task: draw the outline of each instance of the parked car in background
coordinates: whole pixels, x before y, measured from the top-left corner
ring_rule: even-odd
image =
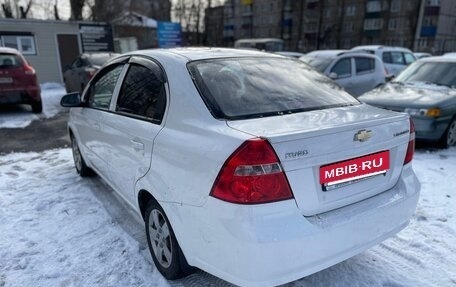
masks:
[[[253,49],[261,51],[272,52],[282,51],[284,42],[282,39],[272,38],[253,38],[251,39],[240,39],[235,41],[234,46],[235,48],[242,49]]]
[[[419,52],[415,52],[413,53],[415,57],[417,60],[420,59],[428,57],[430,57],[433,55],[429,53]]]
[[[320,73],[299,61],[268,53],[235,49],[181,48],[136,51],[117,57],[105,65],[90,82],[81,97],[78,93],[63,96],[62,106],[71,107],[68,125],[76,169],[82,177],[95,171],[131,206],[144,221],[147,240],[151,255],[157,268],[165,278],[174,279],[184,276],[195,266],[232,283],[243,286],[275,286],[295,280],[328,267],[355,255],[397,233],[407,225],[417,205],[420,186],[411,164],[414,152],[414,131],[408,115],[380,109],[361,103]]]
[[[335,81],[352,95],[356,97],[379,86],[386,81],[385,69],[383,63],[377,56],[364,53],[348,52],[345,50],[323,50],[310,52],[299,59],[308,64],[320,72],[326,75]]]
[[[374,45],[367,45],[365,46],[359,46],[352,48],[352,51],[362,51],[373,54],[377,55],[383,62],[385,66],[387,74],[390,74],[396,76],[404,69],[410,64],[417,60],[416,58],[410,50],[405,48],[399,47],[382,46]]]
[[[25,59],[17,49],[7,48],[0,47],[0,104],[27,104],[31,106],[34,113],[42,113],[42,101],[40,88],[35,70]]]
[[[456,57],[456,52],[448,52],[450,53],[446,53],[442,56],[447,57]]]
[[[280,55],[293,58],[297,58],[297,59],[305,55],[305,53],[296,52],[284,51],[278,51],[280,52],[276,52],[274,53]]]
[[[84,53],[77,57],[69,67],[65,70],[64,75],[64,81],[67,92],[76,92],[74,91],[82,92],[82,91],[89,81],[105,62],[119,54],[113,53],[104,53],[98,52],[96,53]]]
[[[456,145],[456,58],[448,57],[429,57],[418,61],[406,69],[393,81],[360,97],[362,101],[375,106],[396,111],[405,112],[410,114],[415,124],[416,134],[416,138],[421,140],[438,141],[445,147]]]

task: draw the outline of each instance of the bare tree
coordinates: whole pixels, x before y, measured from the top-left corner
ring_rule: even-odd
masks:
[[[2,9],[5,16],[5,18],[20,18],[24,19],[27,18],[29,12],[33,4],[33,0],[28,0],[26,3],[25,7],[21,5],[18,4],[18,1],[15,1],[14,6],[10,0],[5,0],[2,4]]]
[[[71,14],[70,20],[82,20],[83,18],[83,9],[86,3],[86,0],[70,0]]]
[[[207,1],[201,0],[178,0],[174,5],[173,9],[175,17],[178,19],[182,26],[185,33],[186,32],[190,35],[195,34],[196,40],[190,36],[189,41],[192,44],[201,44],[201,32],[204,28],[204,24],[202,20],[204,16],[204,11],[207,6]]]

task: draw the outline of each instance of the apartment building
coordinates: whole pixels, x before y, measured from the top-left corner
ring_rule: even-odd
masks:
[[[213,35],[222,35],[222,42],[224,46],[233,46],[234,40],[246,38],[280,38],[284,40],[284,49],[292,51],[308,51],[318,49],[346,49],[357,45],[372,44],[378,44],[408,47],[417,51],[426,51],[438,54],[444,52],[456,50],[456,1],[451,0],[294,0],[226,0],[223,9],[223,29]],[[208,38],[209,44],[212,39]]]

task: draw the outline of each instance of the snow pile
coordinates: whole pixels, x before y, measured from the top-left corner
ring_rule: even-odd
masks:
[[[37,120],[41,118],[50,118],[54,116],[61,111],[60,102],[61,97],[66,94],[65,87],[60,84],[56,83],[45,83],[41,85],[41,94],[43,105],[43,110],[42,114],[36,114],[32,113],[29,107],[25,108],[22,106],[12,106],[7,109],[2,109],[0,116],[0,128],[22,128],[26,127],[31,124],[32,121]]]
[[[9,154],[0,158],[0,287],[23,286],[230,286],[225,282],[201,271],[187,278],[172,282],[165,281],[155,268],[150,257],[144,235],[143,227],[137,218],[128,212],[112,191],[97,178],[85,179],[79,178],[74,169],[70,149],[64,149],[35,153]],[[415,216],[410,225],[396,236],[365,252],[337,265],[292,283],[288,286],[456,286],[456,148],[432,152],[418,152],[415,157],[414,167],[422,184],[421,199]]]

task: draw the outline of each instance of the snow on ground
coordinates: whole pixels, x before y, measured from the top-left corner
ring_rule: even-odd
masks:
[[[0,287],[59,286],[229,286],[229,284],[201,271],[187,278],[172,282],[165,281],[155,268],[148,252],[142,225],[137,217],[129,212],[113,192],[99,178],[83,179],[77,176],[73,166],[71,152],[68,148],[37,153],[22,153],[10,154],[0,157]],[[332,267],[287,285],[296,287],[325,286],[456,286],[456,148],[447,150],[417,151],[414,162],[414,167],[422,185],[421,197],[416,214],[407,228],[394,237],[352,258]]]
[[[23,105],[19,106],[12,106],[7,109],[3,109],[0,115],[0,128],[23,128],[29,125],[32,121],[37,120],[41,118],[50,118],[56,115],[61,109],[60,104],[60,100],[62,96],[66,94],[66,90],[61,84],[55,83],[45,83],[40,85],[41,87],[41,94],[43,105],[43,112],[40,114],[35,114],[31,112],[31,107]]]

